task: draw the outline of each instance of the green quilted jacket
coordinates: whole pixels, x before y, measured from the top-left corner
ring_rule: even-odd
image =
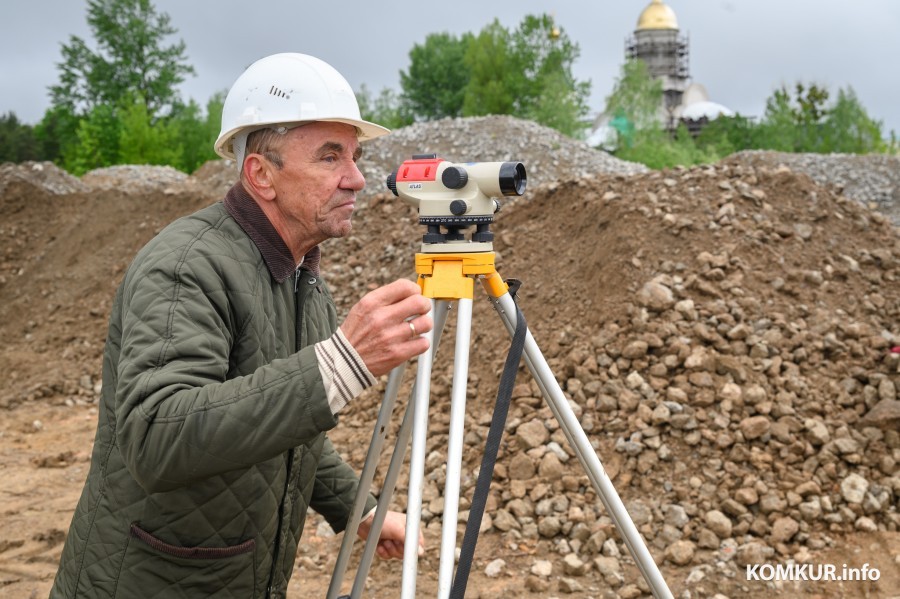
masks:
[[[180,597],[284,597],[308,507],[322,514],[337,532],[343,530],[356,492],[357,476],[340,458],[324,433],[335,426],[312,344],[329,337],[338,325],[331,295],[318,273],[318,248],[297,269],[287,247],[239,183],[218,203],[172,223],[142,249],[127,272],[114,300],[103,364],[103,383],[98,425],[88,477],[69,530],[51,597],[175,598]],[[376,504],[370,496],[366,510]]]

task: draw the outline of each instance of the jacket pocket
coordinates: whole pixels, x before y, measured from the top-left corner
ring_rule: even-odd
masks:
[[[251,539],[236,545],[221,547],[181,547],[164,542],[141,528],[136,524],[132,524],[117,587],[116,595],[120,597],[171,598],[209,596],[246,599],[253,596],[255,585],[255,565],[254,561],[255,541]]]

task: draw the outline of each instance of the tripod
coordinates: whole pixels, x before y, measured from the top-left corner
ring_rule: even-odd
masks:
[[[518,309],[507,285],[496,271],[493,252],[421,253],[416,255],[416,270],[422,293],[432,299],[433,329],[429,334],[429,349],[418,358],[416,379],[386,475],[373,522],[350,595],[354,599],[360,597],[409,441],[412,436],[405,540],[400,599],[413,599],[416,595],[418,560],[417,550],[421,516],[432,362],[452,300],[458,303],[458,311],[451,396],[451,407],[439,570],[438,597],[444,599],[450,596],[455,557],[470,337],[475,280],[479,279],[511,336],[516,329]],[[524,358],[549,407],[640,570],[656,598],[672,598],[671,593],[541,352],[527,328],[524,337]],[[354,538],[374,475],[405,368],[405,363],[390,373],[367,457],[361,473],[358,493],[350,515],[326,599],[337,599],[349,560]]]

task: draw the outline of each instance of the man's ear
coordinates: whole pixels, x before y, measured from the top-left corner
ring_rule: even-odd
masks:
[[[250,192],[262,199],[271,201],[277,196],[274,189],[271,170],[274,166],[259,154],[254,153],[245,156],[242,173]]]

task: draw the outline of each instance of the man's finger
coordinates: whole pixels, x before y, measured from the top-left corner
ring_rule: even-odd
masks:
[[[369,292],[369,297],[384,305],[393,304],[407,297],[421,293],[419,286],[414,282],[404,279],[400,279]]]

